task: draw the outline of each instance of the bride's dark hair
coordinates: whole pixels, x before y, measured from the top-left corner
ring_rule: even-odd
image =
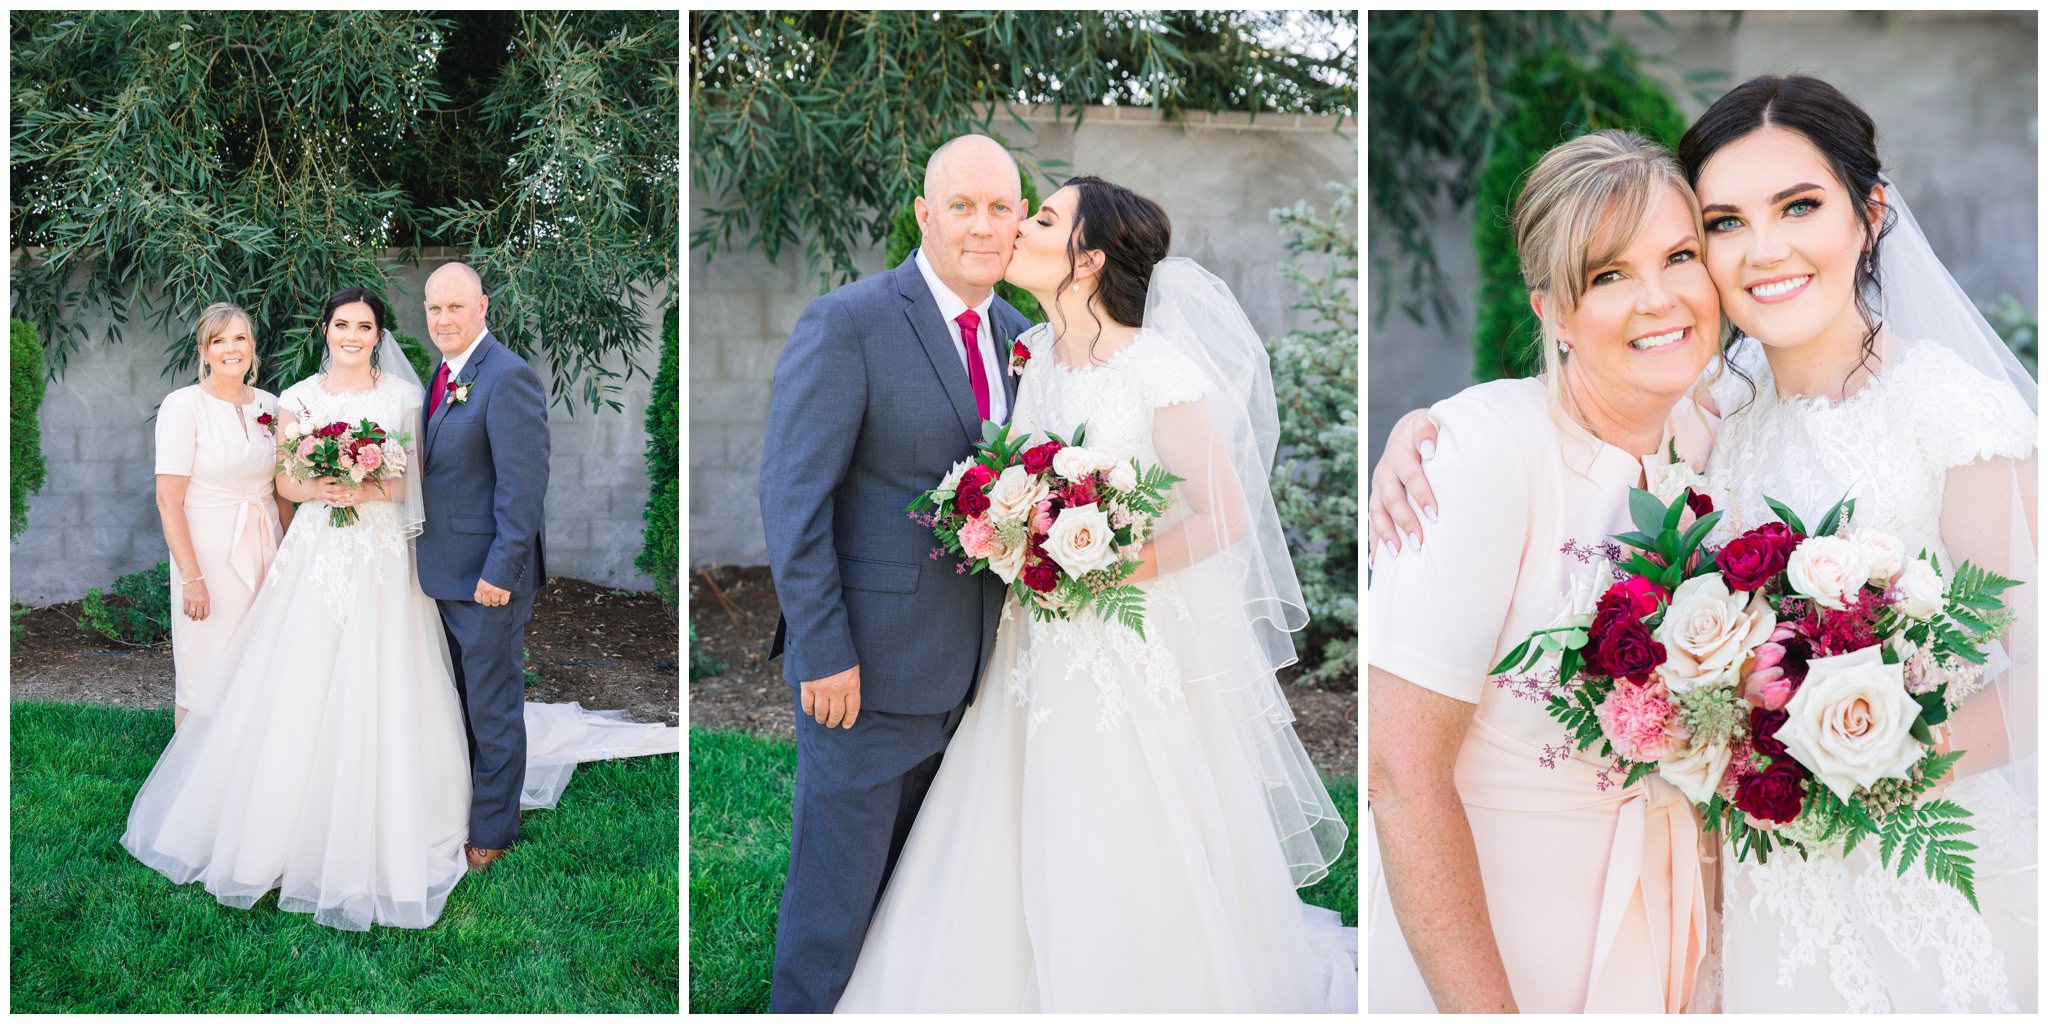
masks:
[[[364,303],[370,307],[378,335],[371,352],[371,365],[373,376],[376,372],[377,346],[381,346],[383,336],[387,329],[387,308],[380,296],[362,286],[350,286],[340,290],[327,300],[319,319],[318,336],[322,345],[326,344],[326,332],[336,310],[341,306],[358,302]]]
[[[1866,216],[1856,218],[1864,237],[1864,253],[1855,270],[1854,302],[1867,329],[1862,344],[1864,366],[1875,358],[1875,341],[1882,325],[1874,309],[1883,292],[1878,270],[1880,246],[1897,218],[1887,206],[1875,227],[1870,223],[1868,197],[1883,182],[1874,121],[1862,108],[1831,84],[1809,76],[1762,75],[1740,84],[1714,103],[1686,132],[1678,147],[1679,158],[1689,181],[1696,187],[1704,167],[1720,149],[1766,127],[1775,126],[1794,133],[1813,145],[1852,201],[1864,206]],[[1727,348],[1745,337],[1730,317],[1727,321]]]
[[[1104,256],[1103,267],[1096,273],[1096,296],[1111,319],[1124,326],[1141,327],[1153,267],[1167,256],[1171,238],[1171,220],[1158,204],[1123,187],[1094,176],[1079,176],[1068,179],[1063,186],[1077,189],[1076,213],[1067,248],[1070,269],[1055,293],[1062,292],[1074,283],[1076,267],[1083,251],[1100,250]]]

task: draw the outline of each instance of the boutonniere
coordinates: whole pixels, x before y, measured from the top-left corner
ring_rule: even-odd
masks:
[[[1013,377],[1020,377],[1032,355],[1028,347],[1020,339],[1013,342],[1009,362],[1008,373]]]
[[[445,383],[444,402],[458,405],[465,404],[468,400],[471,386],[470,382],[451,379]]]
[[[261,412],[255,419],[256,424],[263,429],[266,433],[270,432],[276,418],[270,412]]]

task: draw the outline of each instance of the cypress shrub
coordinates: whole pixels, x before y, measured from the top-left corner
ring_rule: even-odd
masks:
[[[667,607],[678,607],[680,510],[679,503],[679,306],[671,303],[664,318],[662,359],[653,383],[646,424],[648,438],[646,457],[651,490],[644,514],[643,552],[635,559],[635,566],[655,581],[657,593]]]
[[[45,482],[47,467],[41,444],[39,412],[45,393],[43,350],[36,327],[15,318],[11,322],[10,488],[11,500],[10,537],[18,536],[27,527],[28,499],[41,491]]]

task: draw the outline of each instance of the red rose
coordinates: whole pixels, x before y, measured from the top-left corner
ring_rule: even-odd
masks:
[[[1048,441],[1023,452],[1022,463],[1028,472],[1035,475],[1044,473],[1050,468],[1053,458],[1063,447],[1058,441]]]
[[[1617,595],[1627,603],[1621,606],[1629,618],[1641,619],[1654,613],[1661,604],[1668,604],[1670,597],[1668,590],[1646,577],[1639,575],[1633,575],[1609,589],[1608,595]]]
[[[978,487],[962,487],[956,492],[954,507],[957,512],[964,516],[971,517],[987,511],[991,504],[986,493]]]
[[[271,426],[274,421],[274,417],[268,413],[262,413],[255,420],[260,426],[267,427]]]
[[[1049,561],[1039,561],[1023,570],[1021,577],[1027,586],[1032,590],[1039,593],[1049,593],[1057,587],[1059,580],[1059,571],[1056,565]]]
[[[1752,817],[1782,824],[1798,818],[1803,802],[1802,780],[1805,774],[1797,765],[1787,760],[1774,761],[1769,770],[1749,776],[1738,785],[1734,802],[1738,808]]]
[[[957,484],[957,490],[961,491],[982,489],[994,481],[996,475],[994,471],[984,464],[977,462],[968,468],[963,474]]]
[[[1786,756],[1786,746],[1775,738],[1775,733],[1789,720],[1789,713],[1782,709],[1772,711],[1761,707],[1752,707],[1750,712],[1751,726],[1751,745],[1755,750],[1776,760]]]
[[[1743,536],[1768,539],[1772,544],[1780,549],[1787,558],[1798,544],[1804,540],[1805,536],[1792,530],[1782,522],[1772,522],[1764,525],[1750,531]]]
[[[1640,685],[1647,685],[1651,673],[1667,659],[1664,644],[1655,640],[1647,627],[1637,619],[1620,619],[1599,640],[1599,660],[1610,676],[1626,678]]]
[[[1689,487],[1686,492],[1686,504],[1695,516],[1705,516],[1713,511],[1713,504],[1710,497],[1696,492]]]
[[[1020,367],[1028,362],[1031,357],[1031,351],[1019,340],[1014,342],[1011,357],[1013,362]]]
[[[1761,529],[1743,534],[1721,549],[1717,557],[1717,564],[1730,590],[1753,591],[1766,585],[1785,569],[1791,548],[1782,546],[1778,538],[1763,535]]]

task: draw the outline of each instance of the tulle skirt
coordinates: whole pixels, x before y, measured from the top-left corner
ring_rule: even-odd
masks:
[[[1097,621],[1037,622],[1011,598],[976,702],[967,710],[913,827],[837,1010],[1349,1012],[1357,1007],[1356,930],[1296,897],[1296,882],[1321,876],[1345,829],[1302,752],[1262,654],[1180,597],[1194,590],[1162,581],[1149,602],[1146,642]]]

